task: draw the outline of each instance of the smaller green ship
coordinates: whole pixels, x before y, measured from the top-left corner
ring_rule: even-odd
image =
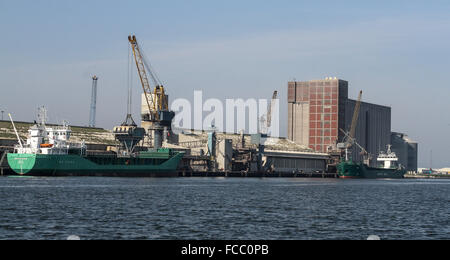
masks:
[[[355,178],[378,179],[399,179],[404,178],[407,171],[402,166],[398,165],[398,158],[395,153],[391,151],[391,147],[389,144],[387,153],[382,152],[378,157],[377,161],[381,163],[380,167],[371,167],[363,163],[357,163],[350,160],[344,160],[337,165],[338,173],[340,178]]]
[[[113,131],[116,139],[120,141],[121,145],[116,152],[109,152],[101,154],[95,153],[88,153],[84,143],[70,143],[71,129],[65,124],[55,128],[46,127],[45,121],[36,124],[29,129],[28,138],[24,143],[20,138],[11,118],[19,143],[15,148],[15,152],[7,154],[7,158],[9,165],[13,171],[22,176],[100,176],[123,177],[171,177],[178,176],[177,169],[184,153],[165,148],[147,150],[136,152],[134,151],[138,143],[143,140],[145,133],[144,129],[136,126],[134,122],[115,127]]]

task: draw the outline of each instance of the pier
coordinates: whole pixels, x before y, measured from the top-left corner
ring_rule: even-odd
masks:
[[[317,172],[311,173],[301,173],[295,172],[289,173],[285,172],[273,173],[244,172],[193,172],[179,171],[178,174],[179,177],[213,177],[236,178],[338,178],[338,174],[334,173]]]
[[[0,146],[0,176],[5,176],[3,175],[11,174],[12,172],[8,164],[6,156],[8,152],[12,152],[14,150],[10,147],[6,146]]]
[[[409,179],[450,179],[450,175],[448,174],[408,174],[404,176],[406,177],[404,178]]]

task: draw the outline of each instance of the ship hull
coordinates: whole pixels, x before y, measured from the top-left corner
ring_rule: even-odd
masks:
[[[403,179],[406,173],[406,170],[396,169],[388,169],[369,167],[365,165],[351,162],[341,162],[338,166],[338,174],[340,178],[345,179]]]
[[[406,171],[405,170],[395,169],[386,169],[363,166],[363,174],[364,178],[369,179],[401,179],[405,177]]]
[[[131,158],[97,157],[84,157],[77,155],[54,155],[32,154],[15,154],[11,153],[7,155],[8,162],[12,170],[19,175],[36,176],[93,176],[124,177],[172,177],[177,176],[177,168],[179,163],[184,154],[180,153],[171,156],[162,157]]]

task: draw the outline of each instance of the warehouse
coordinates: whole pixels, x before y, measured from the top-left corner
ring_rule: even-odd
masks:
[[[418,143],[414,141],[405,134],[404,133],[392,132],[391,137],[392,151],[395,152],[399,159],[399,163],[406,168],[408,172],[414,172],[414,173],[418,171]]]
[[[335,78],[328,78],[324,80],[315,80],[304,82],[288,82],[288,139],[300,145],[304,145],[318,152],[326,153],[328,150],[336,148],[336,144],[343,141],[345,135],[341,130],[349,131],[356,102],[348,98],[348,82]],[[390,144],[391,132],[391,108],[384,106],[362,102],[361,107],[360,115],[356,131],[356,140],[362,146],[371,154],[376,156],[381,150],[386,150],[386,146]],[[360,151],[355,150],[353,156],[355,160],[361,161]]]
[[[268,164],[272,165],[272,170],[276,172],[296,172],[307,173],[322,172],[326,172],[326,163],[329,158],[328,154],[321,154],[294,152],[270,151],[265,151],[264,154],[263,161]]]

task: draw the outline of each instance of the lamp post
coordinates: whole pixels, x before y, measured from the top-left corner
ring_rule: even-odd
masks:
[[[4,118],[4,112],[6,111],[2,110],[1,111],[1,119],[3,122]]]

